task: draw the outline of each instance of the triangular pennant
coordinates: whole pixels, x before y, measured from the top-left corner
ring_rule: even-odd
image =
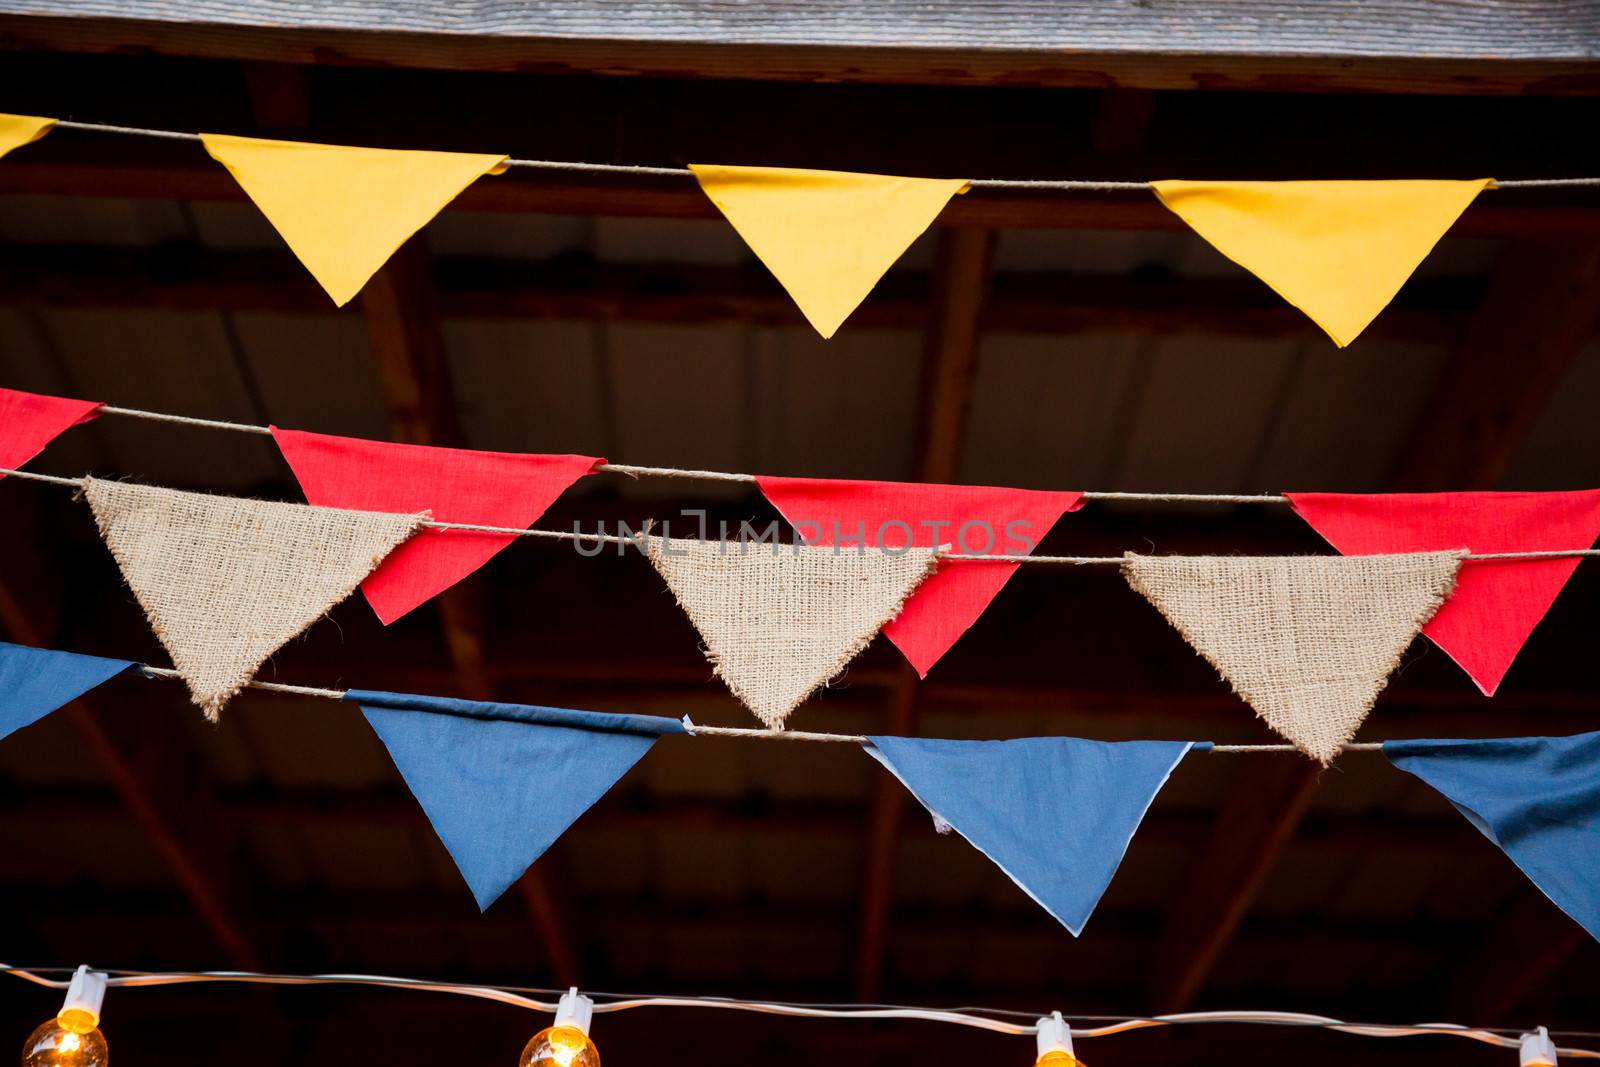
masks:
[[[831,336],[887,271],[938,216],[952,196],[965,191],[969,183],[964,179],[927,179],[816,170],[690,164],[701,188],[796,302],[805,317],[825,339]]]
[[[209,154],[224,165],[338,306],[350,301],[385,262],[405,242],[478,177],[505,170],[506,155],[377,149],[204,134],[200,135]]]
[[[1568,492],[1482,492],[1358,495],[1354,494],[1288,493],[1295,511],[1341,553],[1349,555],[1436,550],[1464,546],[1476,553],[1490,553],[1587,549],[1600,537],[1600,489]],[[1492,696],[1535,626],[1542,619],[1581,560],[1575,557],[1543,559],[1465,561],[1452,597],[1422,629],[1426,635],[1468,673],[1484,694]]]
[[[346,597],[393,548],[410,536],[424,516],[382,514],[235,498],[88,479],[85,492],[102,535],[158,637],[188,685],[194,700],[214,722],[219,712],[271,654]]]
[[[906,598],[934,568],[934,551],[927,549],[881,550],[675,539],[650,537],[647,548],[649,557],[704,640],[707,657],[733,693],[772,729],[780,729],[788,715],[815,690],[837,675],[900,610]]]
[[[1569,736],[1471,740],[1409,740],[1384,742],[1383,751],[1396,767],[1420,778],[1446,797],[1471,823],[1510,858],[1550,900],[1580,924],[1594,938],[1600,941],[1600,732]]]
[[[1466,180],[1320,181],[1159,181],[1150,183],[1160,200],[1220,252],[1254,274],[1316,322],[1341,347],[1348,345],[1386,306],[1442,236],[1492,179]]]
[[[454,700],[378,692],[349,691],[344,698],[359,704],[471,889],[480,909],[486,909],[575,821],[641,759],[660,735],[686,732],[678,720],[655,716],[616,714]]]
[[[395,513],[429,512],[435,521],[513,528],[530,527],[563,492],[601,460],[588,456],[513,454],[371,441],[272,428],[272,433],[310,503],[320,506]],[[515,539],[514,535],[425,528],[394,551],[362,583],[363,593],[382,622],[389,624],[476,570]]]
[[[134,665],[132,661],[108,659],[0,642],[0,739],[28,726]]]
[[[53,128],[57,121],[53,118],[7,114],[0,114],[0,157],[3,157],[11,151],[41,138]]]
[[[1326,765],[1355,734],[1411,641],[1452,590],[1462,552],[1440,552],[1403,555],[1344,557],[1198,557],[1126,555],[1122,573],[1133,588],[1149,599],[1266,723],[1308,755]]]
[[[58,435],[69,427],[92,420],[97,416],[101,402],[53,397],[0,388],[0,468],[18,469],[35,456]]]
[[[948,825],[997,865],[1017,885],[1077,937],[1110,882],[1148,808],[1193,742],[1146,741],[1110,743],[1068,738],[1031,738],[1002,741],[961,741],[900,737],[870,737],[866,752],[892,772],[938,821]]]
[[[1081,493],[1037,491],[993,487],[758,476],[756,481],[765,495],[808,544],[835,545],[865,544],[890,548],[951,546],[954,551],[969,554],[1027,555],[1064,513],[1081,507]],[[919,586],[902,611],[883,629],[922,677],[976,620],[1020,565],[943,560],[939,570]]]

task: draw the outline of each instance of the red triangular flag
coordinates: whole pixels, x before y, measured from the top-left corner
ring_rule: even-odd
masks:
[[[865,544],[887,548],[951,546],[952,550],[970,554],[1027,555],[1064,513],[1081,507],[1081,492],[1050,492],[991,487],[757,476],[759,488],[808,544]],[[923,677],[936,662],[975,621],[1019,565],[944,560],[906,602],[900,614],[882,629]]]
[[[1600,490],[1562,492],[1474,492],[1370,495],[1307,493],[1287,494],[1296,512],[1344,555],[1401,553],[1466,547],[1476,553],[1486,553],[1588,549],[1600,534]],[[1492,696],[1519,651],[1577,566],[1578,557],[1539,560],[1465,561],[1453,593],[1422,631],[1469,674],[1484,694]]]
[[[557,497],[601,460],[587,456],[498,453],[371,441],[272,428],[272,433],[311,504],[355,510],[412,513],[427,510],[438,521],[520,528],[532,525]],[[471,573],[514,540],[512,535],[424,529],[393,551],[362,583],[362,590],[381,621],[387,625]]]
[[[17,469],[34,457],[65,429],[96,417],[103,402],[87,401],[53,397],[0,388],[0,468]]]

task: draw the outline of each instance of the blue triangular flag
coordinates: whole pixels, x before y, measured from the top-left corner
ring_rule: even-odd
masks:
[[[1197,743],[1153,741],[1111,743],[1069,738],[1032,738],[1002,741],[963,741],[871,736],[867,753],[890,770],[933,815],[936,825],[947,824],[1001,868],[1017,885],[1077,937],[1107,887],[1147,809],[1179,761]]]
[[[1551,901],[1579,923],[1589,934],[1600,941],[1600,732],[1568,736],[1470,740],[1409,740],[1384,742],[1383,751],[1397,768],[1419,777],[1447,798],[1486,837],[1503,850]]]
[[[686,732],[680,721],[656,716],[603,713],[352,690],[345,697],[359,704],[471,889],[481,909],[486,909],[575,821],[619,780],[649,749],[659,735]]]
[[[0,642],[0,739],[31,724],[134,665],[132,661],[109,659]]]

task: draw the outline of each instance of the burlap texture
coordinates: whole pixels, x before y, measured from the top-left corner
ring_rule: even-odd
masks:
[[[780,730],[787,716],[817,688],[836,676],[900,610],[907,596],[934,570],[934,549],[881,550],[651,538],[647,542],[648,556],[704,639],[707,657],[733,693],[769,727]]]
[[[1127,555],[1121,569],[1130,585],[1153,603],[1273,729],[1325,766],[1355,734],[1411,641],[1452,591],[1464,551],[1345,557],[1196,557]]]
[[[209,720],[216,721],[220,710],[255,673],[268,656],[353,592],[361,580],[426,517],[360,512],[201,494],[90,479],[85,491],[101,533],[154,630]]]

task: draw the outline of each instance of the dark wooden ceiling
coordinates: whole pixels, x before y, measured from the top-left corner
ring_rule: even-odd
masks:
[[[1592,408],[1600,387],[1600,208],[1591,192],[1485,194],[1368,335],[1342,352],[1141,196],[964,196],[832,342],[820,343],[690,184],[669,180],[503,177],[479,183],[340,313],[333,310],[222,173],[192,147],[60,132],[0,165],[0,385],[337,433],[489,448],[599,453],[625,463],[1100,489],[1580,488],[1600,483]],[[1440,799],[1373,756],[1350,756],[1322,775],[1292,757],[1191,758],[1162,795],[1082,939],[1071,939],[968,846],[941,836],[859,752],[704,740],[666,742],[483,916],[353,708],[249,693],[209,728],[170,683],[124,678],[0,746],[1,954],[20,963],[365,971],[540,985],[1122,1013],[1246,1005],[1390,1020],[1592,1027],[1600,951]],[[0,56],[0,109],[97,121],[651,165],[703,160],[1002,177],[1564,176],[1600,173],[1592,98],[827,84],[448,71],[116,53],[104,22],[76,48],[56,34]],[[690,630],[644,561],[518,544],[448,595],[385,630],[356,598],[273,659],[276,679],[749,721],[711,676]],[[971,736],[1271,738],[1167,625],[1112,574],[1025,571],[923,684],[881,640],[797,719],[811,728]],[[433,1062],[448,1054],[508,1063],[537,1022],[498,1007],[396,994],[222,989],[113,993],[105,1022],[120,1064],[170,1061],[203,1020],[238,1035],[231,1061]],[[1362,736],[1508,735],[1593,729],[1596,573],[1585,563],[1493,701],[1482,698],[1446,657],[1419,641]],[[0,623],[11,640],[163,661],[79,504],[57,489],[2,482]],[[669,1014],[607,1016],[595,1031],[609,1062],[1028,1062],[1026,1042],[922,1028]],[[59,440],[38,467],[298,500],[287,470],[266,441],[104,418]],[[1092,506],[1062,521],[1044,551],[1322,551],[1316,536],[1276,509]],[[1087,1042],[1079,1052],[1095,1066],[1221,1054],[1240,1064],[1345,1058],[1505,1063],[1511,1054],[1454,1043],[1204,1028]],[[772,517],[763,501],[741,492],[592,477],[558,503],[543,525],[670,519],[700,506],[731,520]],[[16,988],[0,1002],[0,1032],[22,1033],[53,1010],[52,996]]]

